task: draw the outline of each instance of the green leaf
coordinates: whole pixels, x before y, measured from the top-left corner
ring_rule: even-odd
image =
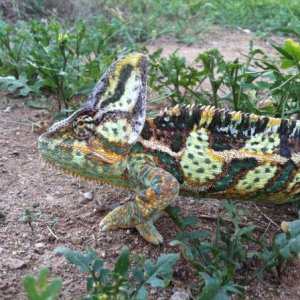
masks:
[[[35,282],[34,278],[28,275],[25,275],[23,279],[23,285],[29,300],[39,300],[39,297],[37,291],[35,287]]]
[[[48,285],[45,291],[41,294],[42,299],[48,300],[53,299],[58,295],[59,295],[62,285],[62,280],[58,278],[54,279],[48,284]]]
[[[124,277],[127,275],[130,264],[129,255],[129,251],[127,247],[125,248],[124,248],[118,257],[116,263],[115,262],[114,273],[116,273],[121,275]]]
[[[89,265],[91,261],[90,262],[90,258],[87,254],[86,256],[79,252],[63,247],[59,247],[55,249],[55,251],[56,253],[61,254],[72,264],[76,265],[80,271],[87,272],[90,270]]]
[[[160,256],[154,265],[151,260],[146,260],[144,264],[144,278],[140,285],[135,291],[132,295],[132,299],[134,299],[139,295],[145,295],[145,284],[149,284],[153,287],[164,287],[168,286],[172,278],[173,268],[175,264],[179,258],[179,254],[174,254],[164,254]],[[134,278],[139,279],[140,277],[136,272]],[[145,299],[144,297],[139,299]]]
[[[33,277],[28,275],[24,276],[23,281],[23,285],[29,300],[52,300],[56,298],[60,293],[62,285],[62,280],[59,278],[54,279],[49,283],[47,282],[49,274],[49,269],[46,267],[42,267],[36,279]]]
[[[145,263],[145,271],[146,275],[145,276],[146,280],[145,282],[150,284],[151,286],[156,287],[166,287],[169,283],[172,277],[173,269],[173,267],[179,258],[179,254],[164,254],[160,256],[155,265],[154,266],[151,260],[147,260]],[[164,279],[162,279],[158,277],[162,277]]]
[[[30,100],[26,102],[27,106],[32,108],[39,109],[48,109],[49,107],[49,105],[47,105],[43,103],[42,103],[39,101]]]
[[[7,76],[5,77],[0,77],[0,89],[1,89],[14,93],[18,93],[23,96],[27,96],[28,95],[32,92],[34,92],[34,90],[28,85],[27,84],[28,80],[26,78],[22,77],[19,78],[21,79],[17,79],[13,76]]]
[[[299,43],[297,43],[291,39],[287,39],[284,45],[284,49],[288,54],[292,56],[295,61],[300,61],[300,47]]]
[[[142,300],[146,300],[147,298],[147,291],[145,286],[143,286],[140,288],[139,289],[134,298],[129,298],[131,299]]]
[[[224,283],[221,278],[216,277],[218,276],[213,275],[211,276],[206,273],[202,272],[198,274],[204,279],[205,283],[202,292],[198,298],[198,300],[230,300],[229,292],[237,294],[242,294],[242,287],[237,285],[232,282]]]

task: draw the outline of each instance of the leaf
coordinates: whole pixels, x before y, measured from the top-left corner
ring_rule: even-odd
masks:
[[[123,276],[124,277],[127,275],[130,264],[129,257],[129,251],[127,247],[125,248],[124,248],[118,257],[116,262],[115,265],[114,269],[114,273],[117,273]]]
[[[147,299],[147,291],[144,285],[143,287],[142,285],[141,289],[140,287],[136,295],[135,296],[135,297],[129,299],[141,300],[143,300]]]
[[[135,299],[139,295],[145,295],[145,284],[149,284],[153,287],[164,287],[168,286],[172,278],[173,268],[175,264],[179,258],[179,255],[171,253],[172,254],[164,254],[160,256],[154,265],[151,260],[146,260],[144,264],[144,280],[139,282],[142,284],[134,291],[132,295],[132,299]],[[135,278],[139,280],[140,276],[135,272]],[[144,297],[139,299],[145,299]]]
[[[80,271],[87,272],[91,271],[90,270],[89,265],[91,261],[88,255],[84,255],[79,252],[63,247],[59,247],[55,249],[55,251],[56,253],[61,254],[72,264],[76,265]]]
[[[54,279],[49,283],[47,282],[49,274],[49,269],[46,267],[42,267],[36,279],[33,277],[28,275],[23,277],[23,285],[29,300],[52,300],[56,298],[60,293],[62,285],[62,281],[59,277]]]
[[[28,276],[24,276],[23,281],[23,285],[29,300],[39,300],[39,297],[35,287],[35,281],[33,277],[26,275]]]
[[[49,300],[49,299],[53,299],[58,295],[59,295],[62,285],[62,280],[58,278],[54,279],[48,284],[48,285],[46,289],[42,294],[42,299]]]
[[[223,283],[222,279],[217,277],[214,275],[210,276],[209,274],[202,272],[198,274],[204,279],[205,283],[202,292],[198,298],[198,300],[229,300],[231,299],[228,293],[231,292],[237,294],[242,294],[242,287],[235,284],[233,282]]]
[[[28,80],[24,77],[19,77],[21,78],[17,79],[13,76],[8,76],[4,77],[0,77],[0,89],[1,89],[14,93],[18,93],[23,96],[27,96],[28,95],[32,92],[34,92],[34,90],[28,85],[27,84]]]
[[[39,109],[48,109],[49,107],[49,105],[44,104],[39,101],[30,100],[26,102],[27,106],[32,108]]]
[[[287,39],[284,45],[284,49],[287,53],[291,55],[295,61],[300,61],[300,47],[299,43],[297,43],[291,39]]]
[[[156,287],[166,287],[169,283],[172,277],[173,269],[173,267],[179,258],[179,254],[164,254],[160,256],[155,265],[154,266],[151,260],[147,260],[145,263],[145,273],[146,273],[145,277],[146,279],[145,283],[149,283],[151,286]],[[160,277],[164,278],[162,279],[158,278]]]
[[[182,242],[185,242],[193,240],[202,238],[206,238],[210,236],[210,233],[206,231],[200,230],[191,232],[183,231],[179,232],[177,236],[176,235],[176,239]]]

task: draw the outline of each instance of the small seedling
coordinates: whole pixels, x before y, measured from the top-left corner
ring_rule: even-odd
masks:
[[[56,278],[49,282],[48,281],[49,273],[49,269],[46,267],[42,267],[39,272],[38,276],[35,278],[31,276],[27,275],[23,278],[23,285],[29,300],[54,300],[60,293],[62,285],[62,281],[60,278]]]
[[[34,217],[31,211],[27,208],[24,210],[24,212],[23,216],[18,220],[23,223],[28,223],[33,233],[34,233],[34,229],[33,225]]]

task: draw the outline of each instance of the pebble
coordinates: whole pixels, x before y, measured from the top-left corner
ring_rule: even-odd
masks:
[[[93,199],[93,194],[90,190],[89,192],[85,192],[83,195],[84,199],[89,200],[89,201]]]
[[[0,248],[0,255],[1,255],[4,249],[5,248]]]
[[[44,248],[45,247],[44,243],[38,242],[40,243],[36,243],[35,246],[37,248]]]
[[[33,206],[31,207],[36,208],[40,206],[40,203],[36,202],[31,205]]]
[[[190,298],[189,294],[185,291],[183,290],[179,290],[177,291],[171,296],[170,300],[189,300]]]
[[[83,239],[82,238],[77,236],[73,236],[71,239],[71,242],[75,245],[81,245],[83,241]]]
[[[26,264],[26,262],[20,259],[14,258],[10,258],[6,260],[4,264],[10,269],[12,270],[16,270],[21,268],[25,266]]]
[[[5,215],[3,212],[0,212],[0,219],[5,219],[6,216]]]

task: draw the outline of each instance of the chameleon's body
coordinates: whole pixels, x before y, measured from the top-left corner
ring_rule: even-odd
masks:
[[[136,227],[145,239],[156,244],[162,241],[162,237],[154,227],[153,221],[163,209],[175,200],[178,194],[199,197],[212,197],[222,199],[239,199],[278,203],[282,203],[300,198],[300,122],[216,109],[209,107],[190,106],[163,111],[157,118],[145,119],[146,101],[146,59],[143,55],[135,53],[116,61],[97,84],[85,105],[66,120],[54,124],[39,140],[39,147],[43,157],[49,162],[66,172],[88,179],[137,190],[137,195],[134,201],[118,207],[106,216],[100,224],[101,229]]]

